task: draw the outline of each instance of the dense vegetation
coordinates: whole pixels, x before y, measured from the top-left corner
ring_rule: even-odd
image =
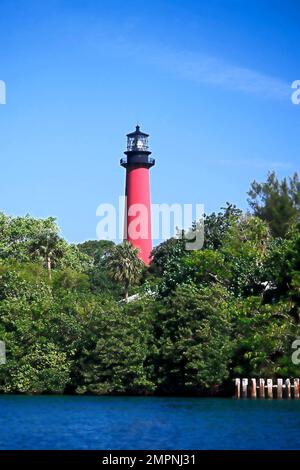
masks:
[[[264,184],[253,183],[249,192],[250,213],[244,214],[230,203],[218,213],[205,216],[205,244],[201,251],[186,251],[184,240],[171,239],[154,248],[152,265],[147,269],[137,260],[135,251],[126,243],[117,246],[108,241],[89,241],[76,246],[68,244],[60,235],[54,218],[41,220],[30,217],[10,217],[0,213],[0,339],[6,342],[7,363],[0,366],[0,391],[7,393],[92,393],[101,394],[124,393],[212,393],[225,386],[236,376],[299,376],[300,368],[292,362],[292,342],[300,337],[299,320],[300,292],[300,186],[297,175],[289,180],[278,181],[275,174],[271,174]]]

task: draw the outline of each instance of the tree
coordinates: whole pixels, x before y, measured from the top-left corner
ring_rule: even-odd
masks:
[[[233,371],[233,375],[240,375],[258,377],[281,377],[285,375],[287,369],[286,364],[290,363],[289,371],[294,367],[291,360],[292,351],[291,347],[295,338],[299,337],[300,332],[299,328],[289,313],[290,309],[289,302],[278,302],[274,304],[264,304],[262,297],[249,297],[238,302],[235,311],[235,315],[233,319],[234,327],[234,342]]]
[[[300,223],[295,223],[289,230],[285,239],[277,239],[273,240],[267,255],[264,265],[266,279],[271,288],[267,293],[266,299],[269,303],[284,300],[290,300],[290,311],[294,318],[300,321],[300,280],[299,276],[300,270]]]
[[[51,272],[52,268],[52,264],[53,258],[58,258],[63,256],[63,247],[59,235],[53,230],[43,230],[34,236],[30,243],[29,248],[29,252],[35,257],[39,257],[43,259],[47,268],[50,281],[52,274]]]
[[[107,241],[89,241],[77,246],[67,243],[59,234],[59,230],[53,217],[43,220],[30,217],[10,217],[0,213],[0,339],[6,342],[7,364],[0,367],[0,391],[6,393],[86,393],[109,394],[187,393],[196,394],[210,393],[236,375],[253,376],[299,376],[299,367],[291,362],[292,342],[300,336],[300,227],[298,217],[290,219],[284,238],[271,236],[270,222],[261,217],[243,213],[228,203],[219,213],[205,216],[205,242],[202,250],[187,252],[184,238],[167,240],[153,250],[153,260],[149,269],[137,258],[137,251],[127,242],[117,246]],[[132,302],[118,302],[123,289],[126,301],[135,283],[139,294]],[[297,182],[295,178],[288,186],[293,189],[294,208],[297,206]],[[201,220],[191,228],[202,229]]]
[[[230,273],[225,264],[224,254],[216,250],[205,249],[203,250],[197,250],[191,253],[189,257],[187,257],[185,263],[190,269],[190,274],[194,282],[201,285],[209,285],[216,283],[224,286],[225,287],[230,285]]]
[[[78,247],[83,256],[88,256],[91,261],[91,265],[86,272],[88,273],[90,287],[93,292],[110,297],[112,297],[116,299],[120,297],[122,289],[119,282],[112,279],[108,274],[108,270],[106,264],[106,259],[115,246],[114,242],[107,240],[89,240],[76,246]]]
[[[288,179],[285,178],[280,182],[274,172],[269,173],[266,183],[261,183],[253,182],[248,193],[249,197],[248,202],[255,215],[269,223],[272,232],[275,237],[284,237],[292,223],[300,216],[300,184],[297,173]]]
[[[0,338],[5,341],[7,353],[7,363],[0,368],[0,390],[4,392],[21,393],[62,393],[70,379],[71,353],[62,347],[62,336],[58,337],[52,334],[51,324],[58,325],[58,317],[62,314],[59,308],[55,320],[52,315],[56,304],[48,285],[42,279],[24,276],[24,269],[19,270],[17,266],[10,265],[7,269],[1,269],[0,310]]]
[[[221,211],[217,213],[213,212],[213,214],[205,215],[204,220],[204,249],[210,249],[215,250],[220,248],[227,233],[231,226],[236,224],[236,223],[242,215],[242,211],[234,205],[227,203],[225,207],[221,208]]]
[[[266,277],[264,267],[264,262],[267,256],[271,240],[268,225],[260,219],[251,215],[232,218],[223,234],[222,239],[218,241],[218,249],[208,248],[193,252],[186,258],[185,263],[190,267],[190,274],[194,282],[201,285],[219,284],[231,291],[237,296],[245,296],[262,293],[265,288]],[[214,246],[209,243],[208,246]]]
[[[17,361],[10,361],[10,368],[6,365],[1,375],[6,374],[5,383],[0,385],[0,389],[6,393],[28,393],[32,394],[53,393],[63,393],[67,384],[70,379],[70,361],[68,361],[66,353],[60,351],[54,344],[49,342],[48,344],[43,346],[37,345],[30,349],[25,350],[23,355],[19,357]]]
[[[157,275],[161,275],[163,273],[167,270],[169,266],[180,261],[183,256],[185,256],[185,243],[184,239],[175,237],[167,240],[163,242],[152,250],[152,261],[150,267],[150,271]]]
[[[12,260],[13,259],[18,262],[28,262],[32,261],[31,253],[29,252],[29,248],[32,241],[34,239],[41,233],[50,231],[51,233],[58,234],[59,229],[54,218],[50,217],[46,219],[38,219],[31,217],[28,215],[24,217],[13,217],[0,213],[0,259],[4,260],[8,259]]]
[[[45,266],[48,269],[49,277],[51,277],[52,268],[61,269],[65,269],[69,268],[79,272],[86,272],[91,265],[91,259],[85,254],[80,252],[76,246],[68,244],[59,234],[59,227],[57,226],[55,218],[51,217],[44,219],[37,219],[29,216],[21,217],[10,217],[0,212],[0,260],[5,262],[30,263],[42,259]]]
[[[205,215],[203,220],[198,221],[194,223],[192,228],[188,232],[188,238],[192,232],[204,229],[204,245],[202,250],[186,250],[186,240],[183,236],[166,240],[153,250],[153,260],[150,267],[150,272],[158,277],[158,281],[156,287],[160,296],[167,296],[181,284],[193,279],[197,283],[205,283],[214,281],[223,283],[226,269],[224,265],[223,254],[216,252],[221,247],[230,228],[236,224],[243,213],[233,205],[228,203],[218,214]],[[222,271],[223,276],[219,277]]]
[[[236,296],[246,296],[258,294],[264,292],[266,279],[264,266],[268,251],[272,241],[268,225],[263,221],[257,217],[247,215],[240,218],[229,228],[221,246],[220,251],[224,258],[223,269],[227,274],[227,279],[226,284]]]
[[[155,385],[151,378],[148,362],[152,344],[151,317],[147,305],[140,301],[121,305],[115,302],[109,301],[98,307],[85,329],[81,345],[82,349],[78,359],[76,375],[77,393],[114,394],[118,393],[137,394],[151,392],[155,389]]]
[[[107,240],[89,240],[85,242],[77,245],[77,246],[80,251],[85,254],[92,258],[95,266],[99,265],[104,260],[106,255],[113,249],[115,245],[113,241]]]
[[[154,275],[156,279],[156,282],[150,279],[150,285],[153,290],[157,290],[160,296],[164,297],[170,294],[180,284],[187,281],[189,277],[189,267],[184,261],[189,253],[185,248],[185,240],[183,236],[169,239],[156,246],[152,252],[153,258],[149,270],[150,274]]]
[[[138,282],[141,276],[144,265],[142,261],[138,257],[138,250],[133,248],[129,242],[126,241],[121,244],[114,247],[107,256],[105,263],[110,277],[115,281],[123,283],[124,287],[124,295],[126,302],[128,299],[129,288]]]
[[[157,344],[157,356],[153,360],[156,365],[157,380],[161,391],[171,393],[194,392],[198,393],[204,390],[212,389],[221,384],[229,376],[229,367],[232,347],[230,339],[231,331],[231,315],[230,296],[225,289],[219,286],[199,287],[192,284],[178,286],[178,289],[159,303],[155,303],[156,310],[155,325]]]

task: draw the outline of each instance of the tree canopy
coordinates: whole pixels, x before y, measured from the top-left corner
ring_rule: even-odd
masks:
[[[208,214],[204,217],[204,249],[187,252],[184,238],[171,238],[154,248],[152,263],[148,269],[138,258],[136,251],[126,242],[115,246],[114,242],[89,240],[76,246],[67,242],[62,236],[54,218],[13,217],[0,213],[0,339],[6,343],[7,363],[0,366],[0,393],[153,394],[197,394],[230,393],[227,387],[235,376],[295,377],[300,375],[300,367],[292,362],[292,342],[300,336],[300,249],[299,184],[297,175],[280,182],[272,172],[265,183],[253,183],[250,190],[250,211],[245,213],[229,203],[217,213]],[[195,221],[194,227],[199,226],[203,221]]]
[[[300,183],[296,172],[290,179],[285,178],[280,182],[275,173],[270,172],[266,182],[262,183],[253,182],[248,193],[249,197],[248,202],[255,215],[268,222],[272,232],[275,237],[284,237],[292,223],[299,219],[300,213]]]

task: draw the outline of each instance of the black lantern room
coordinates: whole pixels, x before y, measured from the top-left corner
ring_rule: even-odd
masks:
[[[131,133],[127,134],[127,150],[124,152],[127,157],[121,159],[120,164],[124,167],[133,166],[144,166],[149,168],[155,165],[155,159],[150,157],[151,153],[149,149],[148,142],[149,135],[141,131],[139,126],[137,125],[135,131]]]

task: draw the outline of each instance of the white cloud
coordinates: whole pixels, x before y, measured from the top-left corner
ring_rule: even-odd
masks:
[[[234,91],[238,91],[252,94],[256,94],[267,98],[282,99],[290,98],[290,84],[282,80],[248,68],[235,65],[229,63],[220,58],[214,57],[188,52],[180,52],[174,53],[163,50],[156,53],[152,52],[148,57],[151,62],[161,66],[180,77],[196,82],[209,84],[213,86],[225,88]]]
[[[190,50],[177,50],[160,43],[148,43],[137,40],[134,41],[130,38],[135,35],[127,24],[127,27],[120,30],[118,34],[113,31],[102,28],[101,33],[97,42],[97,49],[101,43],[102,50],[111,55],[112,53],[118,57],[125,57],[129,58],[131,64],[149,64],[167,72],[169,74],[182,79],[210,85],[216,88],[221,88],[244,93],[258,95],[265,98],[290,100],[291,92],[291,84],[280,78],[274,77],[263,72],[252,69],[242,65],[233,64],[221,58]]]

